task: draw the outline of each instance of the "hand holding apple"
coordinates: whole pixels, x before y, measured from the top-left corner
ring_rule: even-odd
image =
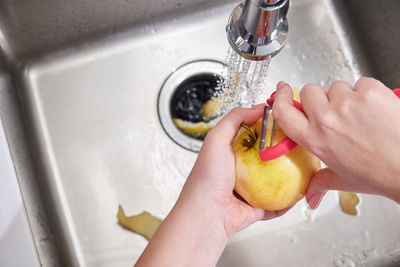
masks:
[[[287,154],[273,160],[265,162],[260,160],[258,146],[260,138],[262,117],[256,123],[250,126],[243,125],[233,143],[233,148],[235,155],[235,163],[236,176],[235,191],[251,205],[266,210],[280,210],[292,206],[298,201],[304,197],[308,185],[312,177],[320,167],[320,160],[300,146],[297,146]],[[280,127],[276,124],[274,133],[273,146],[286,136]],[[271,135],[268,135],[265,143],[269,144]],[[272,123],[268,127],[268,132],[272,131]]]
[[[202,199],[204,205],[208,205],[210,209],[217,209],[216,214],[220,214],[223,219],[229,236],[238,231],[259,220],[266,219],[270,219],[281,215],[287,210],[273,211],[266,211],[260,208],[251,206],[236,197],[233,193],[235,185],[235,155],[232,147],[232,143],[239,130],[242,123],[253,125],[262,115],[265,104],[260,104],[250,109],[246,108],[236,108],[229,113],[215,126],[208,133],[202,146],[200,153],[182,192],[182,196],[186,196],[188,191],[197,193],[189,193],[193,196],[199,194]]]
[[[195,261],[198,266],[215,266],[229,238],[238,231],[259,220],[266,220],[280,216],[285,213],[288,209],[277,211],[266,211],[260,208],[253,207],[236,197],[233,192],[235,185],[235,157],[232,147],[233,140],[239,130],[241,123],[252,125],[262,116],[264,103],[250,109],[244,108],[234,109],[229,113],[215,126],[209,131],[205,139],[195,164],[174,207],[158,229],[135,266],[191,266]]]

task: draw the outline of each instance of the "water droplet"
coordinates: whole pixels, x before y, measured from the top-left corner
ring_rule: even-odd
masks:
[[[236,53],[233,49],[229,48],[227,57],[225,61],[227,67],[227,71],[226,75],[222,75],[222,80],[218,85],[215,98],[218,98],[221,103],[219,109],[220,114],[224,114],[236,106],[249,107],[256,103],[265,101],[265,81],[267,76],[270,59],[270,57],[263,61],[253,61],[245,59]]]

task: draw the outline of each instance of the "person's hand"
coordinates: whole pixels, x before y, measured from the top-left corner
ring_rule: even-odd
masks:
[[[232,147],[232,143],[239,130],[240,126],[242,122],[248,125],[254,124],[262,115],[265,104],[259,104],[250,109],[244,108],[238,108],[234,109],[229,113],[214,127],[210,130],[205,139],[197,160],[187,181],[182,191],[182,195],[191,194],[202,199],[203,203],[203,208],[212,210],[223,221],[227,236],[230,237],[236,232],[259,220],[265,220],[274,218],[280,216],[286,212],[289,208],[278,211],[266,211],[259,208],[255,208],[246,203],[237,195],[233,191],[235,184],[235,158]]]
[[[307,200],[311,208],[316,208],[327,190],[337,190],[382,195],[390,198],[400,204],[400,101],[390,89],[380,82],[371,78],[362,78],[353,86],[343,81],[335,81],[327,91],[319,85],[309,84],[303,87],[300,93],[304,114],[293,107],[291,88],[288,84],[281,82],[277,85],[277,91],[272,113],[277,122],[288,136],[321,159],[329,167],[318,171],[313,178],[307,190]]]
[[[264,104],[249,109],[245,108],[234,109],[209,131],[204,141],[196,162],[186,182],[178,199],[170,213],[160,226],[136,264],[138,266],[214,266],[217,262],[230,237],[236,232],[259,220],[272,219],[285,213],[290,208],[279,211],[265,211],[261,209],[252,207],[236,196],[233,191],[235,183],[235,159],[232,146],[232,142],[237,133],[242,122],[249,125],[253,124],[262,116]]]

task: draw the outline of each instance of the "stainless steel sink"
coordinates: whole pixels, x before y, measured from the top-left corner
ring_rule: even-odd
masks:
[[[146,240],[121,228],[116,221],[117,205],[122,204],[129,215],[146,210],[161,218],[167,215],[177,197],[197,155],[178,146],[164,133],[157,116],[157,94],[164,80],[174,69],[187,62],[198,59],[224,60],[228,47],[224,28],[230,13],[237,2],[193,0],[189,1],[93,1],[14,1],[0,0],[0,109],[40,260],[44,266],[128,266],[134,263],[146,245]],[[362,75],[373,75],[392,87],[400,86],[400,58],[398,26],[400,22],[400,4],[397,0],[375,1],[293,0],[288,15],[290,30],[287,46],[271,62],[268,79],[269,93],[280,79],[299,87],[309,82],[327,85],[337,78],[353,82]],[[218,266],[398,266],[400,262],[400,207],[394,203],[381,197],[362,195],[359,217],[346,216],[339,209],[335,192],[331,192],[309,222],[305,217],[305,205],[302,201],[290,213],[279,219],[258,223],[234,236],[224,252]]]

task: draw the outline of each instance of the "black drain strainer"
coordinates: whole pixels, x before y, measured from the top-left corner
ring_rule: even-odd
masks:
[[[221,62],[213,60],[198,60],[183,65],[170,74],[164,82],[161,88],[158,98],[158,113],[161,124],[168,136],[177,144],[191,151],[198,152],[200,149],[204,135],[198,134],[194,134],[190,131],[185,131],[184,127],[179,127],[173,122],[177,119],[185,125],[192,125],[204,122],[201,114],[203,105],[212,97],[221,78],[226,70],[225,65]]]

